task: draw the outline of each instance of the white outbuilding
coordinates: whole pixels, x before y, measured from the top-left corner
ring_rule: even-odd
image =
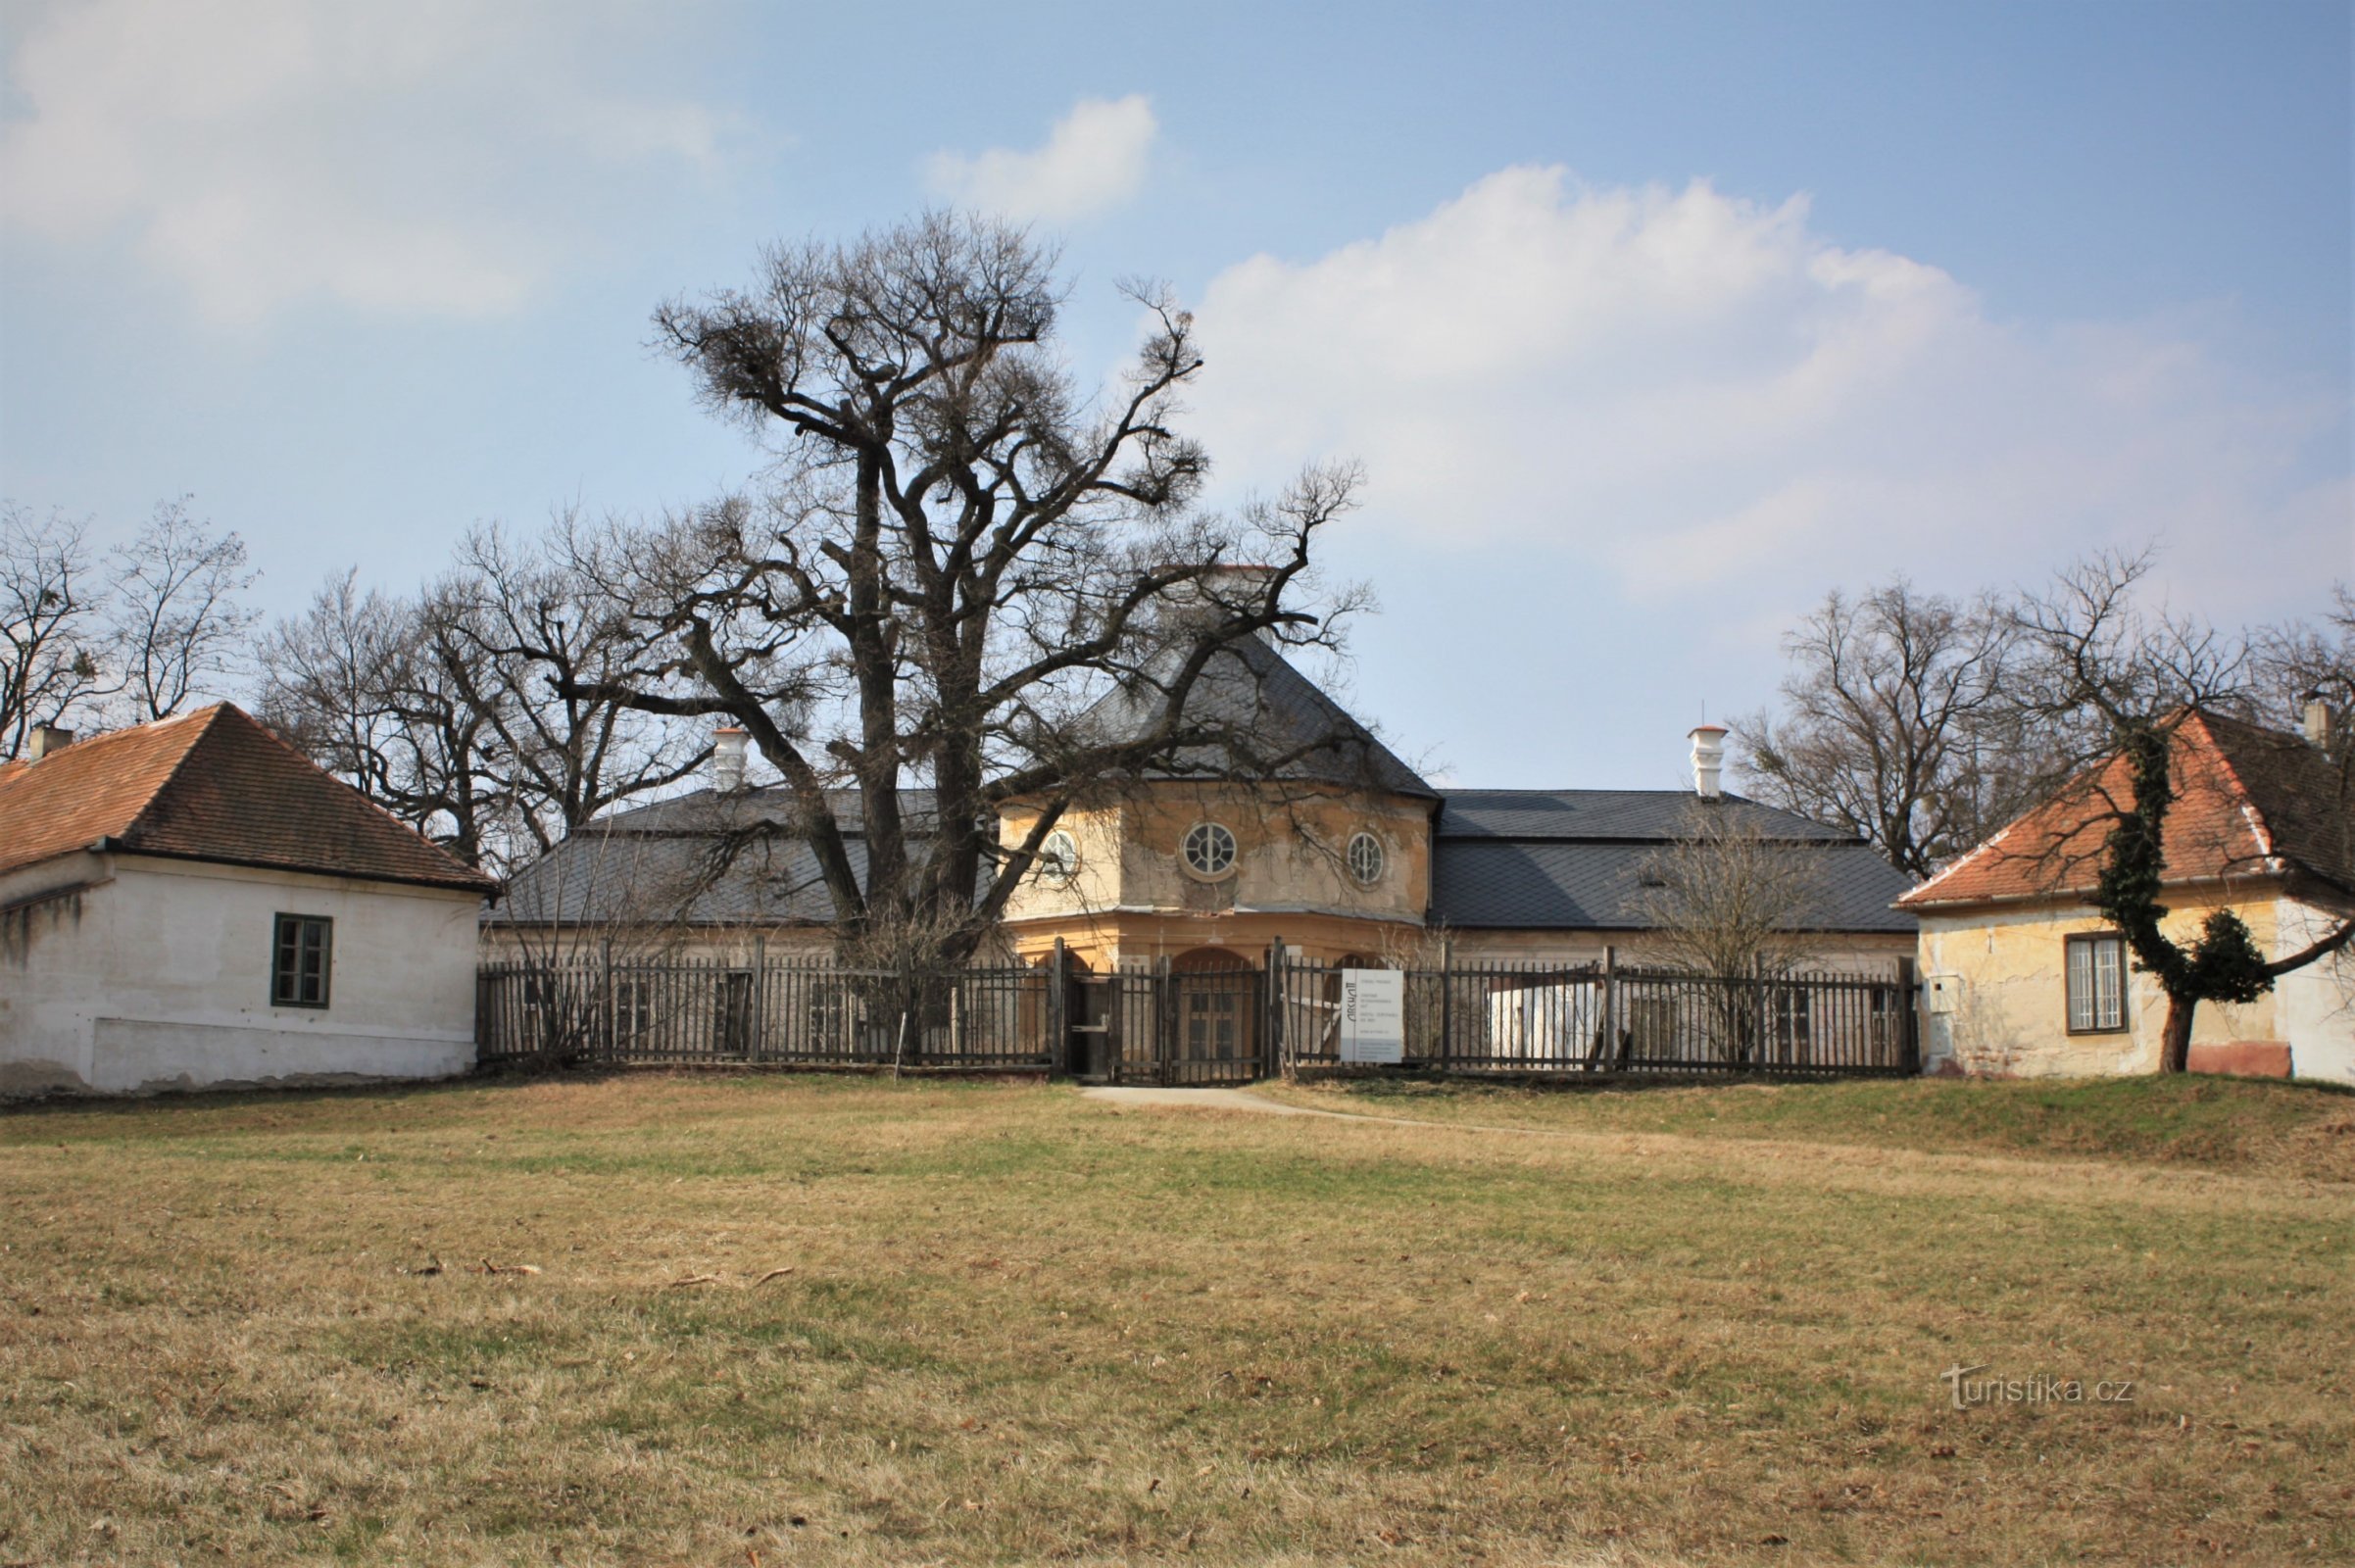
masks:
[[[472,1065],[477,918],[491,882],[333,778],[236,707],[227,704],[81,741],[56,729],[38,733],[30,760],[0,763],[0,1098],[54,1092],[129,1093],[252,1085],[448,1076]]]

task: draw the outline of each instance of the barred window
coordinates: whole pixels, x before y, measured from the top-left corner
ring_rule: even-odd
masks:
[[[1350,839],[1347,851],[1347,859],[1351,874],[1360,884],[1371,885],[1380,880],[1386,865],[1385,852],[1379,841],[1371,833],[1359,832]]]
[[[322,1008],[329,1005],[332,922],[331,918],[281,913],[274,916],[270,997],[272,1005]]]
[[[2073,935],[2066,939],[2067,1028],[2070,1033],[2119,1032],[2126,1028],[2125,1005],[2126,961],[2123,939],[2115,934]]]

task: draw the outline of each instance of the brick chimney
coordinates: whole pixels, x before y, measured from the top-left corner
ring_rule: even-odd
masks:
[[[748,732],[740,727],[726,726],[715,730],[713,742],[712,778],[714,791],[721,794],[740,793],[746,786]]]
[[[1704,723],[1690,731],[1691,751],[1696,793],[1703,800],[1722,799],[1723,792],[1721,782],[1727,726]]]

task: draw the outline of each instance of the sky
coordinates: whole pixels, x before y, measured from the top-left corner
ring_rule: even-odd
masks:
[[[1685,732],[1774,700],[1784,632],[1827,593],[1903,574],[1937,592],[2033,584],[2088,549],[2158,544],[2167,605],[2232,625],[2312,614],[2355,572],[2355,71],[2348,3],[2143,3],[996,6],[238,0],[13,0],[0,11],[0,497],[124,539],[168,498],[247,540],[268,612],[292,613],[331,575],[414,590],[473,523],[536,524],[558,507],[649,514],[747,484],[760,453],[697,406],[686,372],[648,346],[658,303],[744,281],[764,243],[847,237],[941,203],[1007,216],[1061,247],[1068,364],[1090,385],[1115,375],[1141,330],[1119,279],[1165,279],[1197,312],[1207,367],[1188,402],[1223,506],[1277,489],[1307,461],[1362,462],[1366,502],[1330,539],[1328,568],[1374,590],[1336,680],[1350,706],[1438,781],[1485,787],[1672,787],[1689,780]]]

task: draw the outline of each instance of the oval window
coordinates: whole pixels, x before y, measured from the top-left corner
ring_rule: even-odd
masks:
[[[1202,822],[1192,827],[1183,839],[1182,854],[1187,868],[1199,877],[1216,879],[1224,876],[1234,868],[1237,851],[1236,841],[1230,830],[1218,823]]]
[[[1075,840],[1066,832],[1059,829],[1050,833],[1040,850],[1037,862],[1040,875],[1045,879],[1066,883],[1078,870],[1078,852]]]
[[[1386,855],[1380,842],[1370,833],[1358,832],[1349,842],[1347,849],[1347,861],[1352,876],[1362,884],[1370,885],[1380,880],[1386,865]]]

